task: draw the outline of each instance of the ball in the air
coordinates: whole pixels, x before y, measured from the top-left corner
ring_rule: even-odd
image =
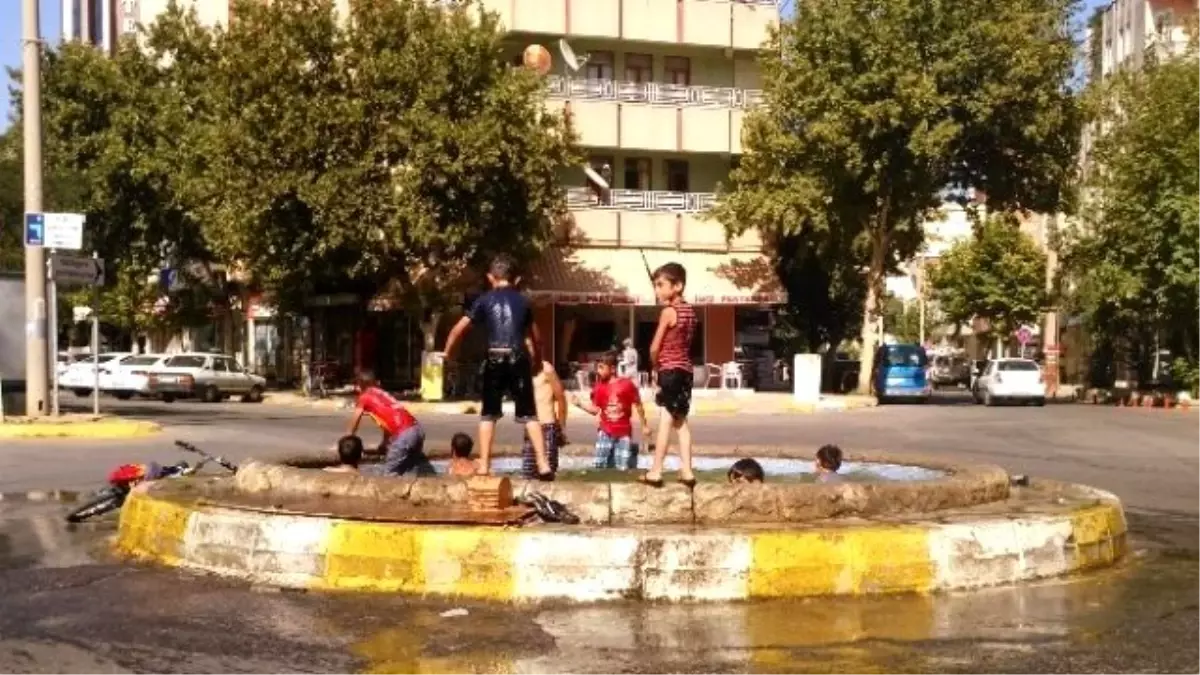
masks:
[[[523,64],[527,67],[542,75],[548,73],[551,67],[551,58],[550,54],[546,48],[539,44],[531,44],[525,48],[523,55]]]

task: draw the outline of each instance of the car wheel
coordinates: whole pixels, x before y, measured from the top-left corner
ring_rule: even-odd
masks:
[[[221,393],[217,387],[212,385],[208,385],[203,389],[201,398],[204,403],[215,403],[221,401]]]
[[[985,406],[991,407],[995,405],[996,403],[990,391],[984,393],[984,397],[983,402]]]
[[[114,397],[119,400],[126,401],[131,399],[133,395],[128,392],[115,392]]]
[[[176,399],[174,395],[170,394],[163,394],[161,398],[164,403],[173,403]]]
[[[1036,407],[1042,407],[1045,405],[1046,401],[1044,397],[1039,397],[1034,399],[1032,403]]]
[[[242,401],[248,403],[259,403],[263,401],[263,387],[256,385],[251,388],[252,389],[242,397]]]

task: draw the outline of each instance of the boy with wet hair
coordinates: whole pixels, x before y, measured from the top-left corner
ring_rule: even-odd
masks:
[[[341,437],[336,445],[340,464],[323,469],[328,472],[345,473],[357,473],[363,456],[364,448],[361,438],[355,435],[349,435]]]
[[[424,452],[425,432],[417,420],[401,403],[380,387],[372,371],[363,369],[356,378],[356,387],[359,392],[356,409],[347,428],[347,436],[355,436],[364,416],[369,416],[383,433],[383,444],[386,448],[381,470],[386,475],[402,475],[411,471],[421,475],[432,475],[436,473]]]
[[[451,441],[451,458],[447,472],[449,476],[468,477],[475,475],[477,467],[471,456],[474,446],[473,439],[465,433],[459,432],[453,435]]]
[[[565,439],[565,429],[568,407],[564,386],[550,362],[543,362],[541,371],[533,377],[533,386],[536,412],[551,471],[557,473],[559,465],[559,451]],[[522,447],[522,474],[525,478],[534,479],[538,473],[535,448],[532,439],[526,432]]]
[[[730,484],[749,483],[764,483],[765,475],[762,465],[752,458],[744,458],[735,462],[729,469],[727,473],[727,479]]]
[[[637,386],[630,379],[616,375],[620,358],[617,352],[611,351],[603,355],[596,367],[597,378],[589,402],[575,397],[575,404],[587,412],[598,417],[599,425],[595,447],[595,458],[594,467],[598,469],[613,468],[621,470],[632,470],[637,468],[637,457],[632,440],[632,416],[635,409],[641,424],[644,442],[650,438],[651,433]]]
[[[504,394],[510,395],[514,401],[516,421],[524,425],[533,449],[538,480],[549,481],[554,480],[554,472],[549,462],[544,437],[537,416],[533,387],[533,375],[541,369],[540,342],[530,302],[517,288],[519,280],[514,263],[506,256],[497,256],[490,264],[487,275],[491,290],[479,297],[466,316],[462,317],[449,333],[443,352],[445,360],[451,360],[459,344],[470,329],[477,325],[486,330],[488,351],[481,370],[482,388],[481,415],[479,427],[480,458],[478,472],[484,476],[490,473],[496,421],[503,416],[502,405]]]
[[[657,300],[664,305],[650,349],[650,355],[657,374],[658,393],[655,400],[661,410],[657,441],[652,466],[639,480],[652,487],[661,487],[663,466],[669,446],[671,429],[675,430],[678,436],[680,460],[679,482],[690,488],[696,483],[692,468],[692,434],[688,423],[693,385],[693,366],[690,351],[697,321],[693,307],[683,299],[683,293],[686,286],[686,269],[678,263],[666,263],[653,272],[652,277]]]
[[[827,444],[819,448],[816,454],[815,467],[818,482],[827,483],[841,482],[842,478],[838,473],[843,461],[843,452],[837,445]]]

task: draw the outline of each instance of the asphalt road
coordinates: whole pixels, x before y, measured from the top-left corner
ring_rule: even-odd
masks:
[[[935,596],[687,606],[619,604],[598,607],[507,607],[384,596],[278,592],[170,570],[143,568],[111,560],[104,551],[112,520],[72,530],[62,524],[62,503],[0,500],[0,672],[1132,672],[1197,672],[1200,666],[1197,632],[1197,415],[1070,405],[986,409],[943,398],[942,404],[811,415],[701,417],[694,420],[699,444],[743,447],[788,445],[807,450],[830,441],[851,449],[891,450],[1002,464],[1010,471],[1089,483],[1120,494],[1128,509],[1134,553],[1116,569],[1072,579],[1008,588]],[[0,444],[0,491],[95,488],[111,465],[129,461],[173,461],[172,438],[182,438],[236,459],[326,448],[341,432],[347,414],[263,405],[129,403],[120,410],[167,425],[162,437],[133,441],[43,440]],[[433,449],[443,447],[450,434],[475,425],[469,416],[424,417]],[[580,443],[590,440],[592,426],[577,416],[568,431]],[[516,424],[502,422],[500,443],[518,442]]]

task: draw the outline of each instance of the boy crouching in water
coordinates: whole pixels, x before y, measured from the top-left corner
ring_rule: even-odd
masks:
[[[547,457],[552,473],[557,473],[559,466],[559,450],[565,439],[564,433],[567,415],[567,400],[562,382],[549,362],[543,362],[541,371],[533,377],[533,390],[537,419],[540,426]],[[522,449],[522,475],[528,479],[538,478],[537,455],[533,440],[527,431],[524,438]]]
[[[636,410],[642,429],[643,440],[649,440],[651,433],[637,386],[630,379],[616,375],[620,358],[616,351],[605,354],[595,368],[597,377],[589,402],[575,397],[575,404],[590,414],[598,416],[599,424],[595,448],[595,469],[614,468],[622,470],[636,470],[637,458],[632,441],[632,412]]]

